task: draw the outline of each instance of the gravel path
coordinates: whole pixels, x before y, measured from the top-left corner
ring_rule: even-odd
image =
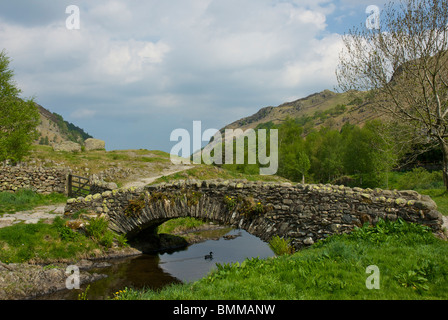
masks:
[[[177,166],[173,169],[162,171],[162,174],[156,176],[141,178],[136,181],[129,182],[124,184],[123,186],[124,188],[135,187],[142,187],[154,181],[159,178],[173,174],[179,172],[185,171],[189,169],[193,168],[193,166],[181,165]]]

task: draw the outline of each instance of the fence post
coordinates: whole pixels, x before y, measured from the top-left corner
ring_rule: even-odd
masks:
[[[70,174],[68,174],[67,181],[67,196],[70,197],[71,197],[72,193],[72,175]]]

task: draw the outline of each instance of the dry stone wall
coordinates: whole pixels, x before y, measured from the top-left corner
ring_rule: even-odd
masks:
[[[396,220],[400,218],[406,221],[427,225],[435,232],[441,232],[442,216],[437,210],[436,204],[427,196],[421,195],[414,191],[397,191],[364,189],[330,185],[311,185],[280,183],[249,182],[244,180],[218,180],[202,181],[190,180],[161,184],[140,188],[119,189],[88,196],[84,198],[69,199],[65,208],[66,214],[71,214],[82,209],[104,215],[109,221],[109,227],[116,232],[133,236],[141,232],[155,232],[156,227],[169,219],[187,216],[210,220],[243,229],[267,242],[275,235],[291,239],[293,245],[297,248],[312,244],[333,234],[349,232],[355,227],[368,223],[374,224],[380,219]]]
[[[20,166],[0,166],[0,191],[16,191],[20,189],[31,189],[39,193],[47,194],[52,192],[65,193],[66,191],[66,178],[68,173],[67,169],[52,168]]]

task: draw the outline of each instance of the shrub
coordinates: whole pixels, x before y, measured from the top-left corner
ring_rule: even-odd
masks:
[[[64,220],[60,217],[56,217],[53,222],[53,226],[55,227],[59,234],[60,238],[64,241],[74,241],[78,240],[83,236],[81,235],[75,231],[74,231],[66,225]]]
[[[99,244],[107,248],[111,248],[113,244],[114,238],[114,234],[110,231],[105,233],[98,239]]]
[[[354,241],[365,241],[369,243],[374,243],[378,244],[383,243],[387,243],[393,241],[399,241],[403,245],[409,245],[411,246],[424,243],[429,244],[433,243],[437,239],[433,236],[430,228],[421,224],[409,223],[400,218],[396,221],[392,221],[380,219],[375,226],[373,226],[366,224],[360,228],[355,227],[355,229],[349,234],[335,235],[319,242],[314,246],[318,246],[333,241],[339,241],[340,238]]]
[[[291,240],[287,239],[281,238],[278,236],[274,236],[269,242],[270,247],[274,252],[277,255],[291,254],[294,253],[294,249],[292,245],[290,245]]]
[[[443,188],[443,180],[441,172],[437,171],[429,172],[423,168],[415,168],[411,171],[407,172],[400,177],[397,182],[397,189],[422,189]]]
[[[95,241],[101,245],[107,248],[111,248],[115,239],[116,239],[119,245],[124,246],[126,245],[126,240],[125,236],[119,236],[115,234],[115,233],[108,229],[108,221],[103,218],[96,218],[91,220],[86,227],[86,231],[87,235],[91,237]]]
[[[258,201],[258,202],[255,201],[253,197],[244,197],[244,198],[239,196],[237,200],[239,204],[238,210],[240,213],[248,218],[252,218],[258,215],[265,214],[266,210],[262,203]]]
[[[90,220],[89,224],[86,227],[86,231],[88,235],[96,239],[100,239],[104,234],[107,231],[108,223],[105,219],[101,218],[96,218],[91,220]]]
[[[237,200],[235,198],[226,195],[224,198],[224,202],[226,205],[228,210],[231,211],[235,208],[237,204]]]

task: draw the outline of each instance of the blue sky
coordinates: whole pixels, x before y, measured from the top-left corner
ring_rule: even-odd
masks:
[[[144,148],[169,152],[176,142],[170,142],[170,133],[178,127],[192,131],[192,121],[202,121],[203,130],[210,128],[219,129],[240,118],[251,115],[266,106],[275,106],[327,89],[333,90],[337,83],[334,74],[341,48],[341,35],[353,26],[363,24],[367,18],[366,9],[370,4],[382,8],[387,1],[373,0],[294,0],[167,0],[163,1],[145,0],[81,0],[16,0],[0,2],[0,43],[12,60],[15,78],[25,97],[34,97],[39,104],[81,127],[96,138],[105,140],[107,150]],[[76,5],[80,11],[80,27],[77,31],[66,28],[66,7]]]

